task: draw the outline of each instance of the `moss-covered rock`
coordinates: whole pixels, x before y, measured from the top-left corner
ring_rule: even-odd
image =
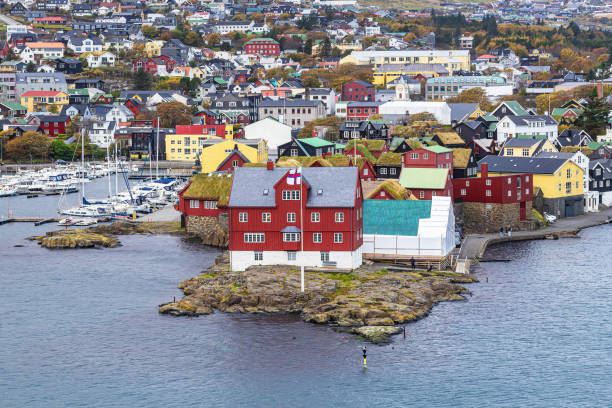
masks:
[[[103,247],[114,247],[120,244],[119,240],[109,235],[89,232],[82,230],[67,230],[48,232],[47,235],[37,238],[39,242],[43,247],[50,248],[80,248]]]
[[[385,342],[389,340],[389,336],[397,334],[402,330],[400,327],[386,325],[384,326],[364,326],[352,329],[351,332],[356,334],[371,342],[376,344]]]

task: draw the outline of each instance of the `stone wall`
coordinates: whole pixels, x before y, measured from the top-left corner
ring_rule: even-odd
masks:
[[[499,232],[500,228],[510,228],[514,230],[519,230],[526,225],[520,221],[520,203],[504,204],[463,202],[464,225],[467,232],[488,233]],[[531,216],[532,206],[531,202],[526,202],[526,218],[530,220]]]
[[[217,217],[201,216],[185,216],[185,229],[188,234],[201,237],[204,244],[224,248],[228,247],[227,216],[225,217],[225,221],[223,224],[223,219],[220,221]],[[225,223],[225,229],[223,226]]]

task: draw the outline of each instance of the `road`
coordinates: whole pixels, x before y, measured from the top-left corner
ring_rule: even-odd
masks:
[[[23,25],[23,24],[5,15],[1,14],[0,15],[0,22],[1,22],[7,25]]]
[[[559,219],[554,223],[543,229],[532,231],[513,231],[511,236],[500,237],[499,233],[491,234],[476,234],[466,236],[461,248],[459,259],[470,259],[482,257],[486,249],[489,244],[510,241],[541,239],[551,234],[560,234],[575,231],[605,223],[612,217],[612,207],[597,213],[589,213],[579,216]]]

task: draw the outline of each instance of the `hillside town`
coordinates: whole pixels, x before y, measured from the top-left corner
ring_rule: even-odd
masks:
[[[153,160],[191,166],[194,174],[178,195],[177,208],[188,234],[203,235],[222,229],[232,270],[242,271],[253,265],[294,265],[356,269],[366,260],[446,260],[466,234],[535,230],[558,219],[597,212],[612,205],[612,33],[606,28],[612,7],[602,2],[499,1],[485,7],[451,3],[420,10],[389,8],[343,0],[291,1],[131,1],[10,0],[0,4],[0,152],[4,163],[71,161],[81,133],[87,136],[87,157],[105,161],[109,150],[138,165]]]

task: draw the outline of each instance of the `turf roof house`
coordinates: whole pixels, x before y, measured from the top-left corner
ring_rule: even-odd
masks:
[[[229,248],[231,271],[242,271],[253,265],[289,265],[315,267],[334,265],[340,268],[354,269],[362,264],[361,248],[362,244],[363,200],[360,182],[356,167],[314,167],[302,168],[300,178],[295,174],[296,168],[274,167],[271,162],[265,167],[242,167],[235,170],[229,203],[229,217],[230,233]],[[296,179],[301,180],[301,184],[296,184]]]
[[[305,138],[299,139],[293,138],[290,142],[282,144],[278,146],[278,157],[285,156],[295,157],[304,156],[314,156],[333,155],[335,152],[335,143],[329,142],[323,139],[316,137],[309,138]]]
[[[232,182],[232,177],[224,174],[199,174],[192,177],[186,187],[179,192],[179,201],[177,210],[181,212],[181,221],[183,225],[188,233],[198,234],[206,232],[206,227],[216,223],[217,219],[223,214],[227,214],[228,210],[227,206]]]
[[[381,155],[376,162],[374,166],[376,171],[376,175],[377,179],[398,179],[402,168],[402,154],[398,153],[386,152]]]
[[[433,200],[364,200],[364,227],[363,250],[364,258],[409,259],[413,257],[423,259],[434,259],[438,261],[449,254],[455,247],[455,220],[452,202],[449,197],[433,197]]]
[[[445,132],[439,131],[432,137],[432,141],[437,143],[438,145],[443,146],[449,148],[454,148],[465,147],[466,143],[456,132],[452,131]]]
[[[445,168],[453,170],[453,150],[442,146],[436,145],[434,146],[428,146],[410,151],[403,155],[403,167],[438,168]]]
[[[465,178],[476,177],[478,172],[477,163],[474,158],[472,150],[467,148],[454,148],[453,151],[453,158],[452,175],[453,179],[458,178]]]
[[[377,159],[384,153],[389,151],[385,140],[354,139],[353,140],[349,140],[344,149],[344,153],[349,156],[354,157],[364,157],[373,162]],[[357,145],[357,153],[354,152],[355,142]],[[361,150],[360,145],[366,148]]]
[[[363,183],[364,194],[366,199],[393,200],[400,200],[417,199],[411,193],[411,192],[403,187],[395,180],[385,180],[381,182],[367,182]],[[366,184],[371,184],[371,191],[366,191]]]

